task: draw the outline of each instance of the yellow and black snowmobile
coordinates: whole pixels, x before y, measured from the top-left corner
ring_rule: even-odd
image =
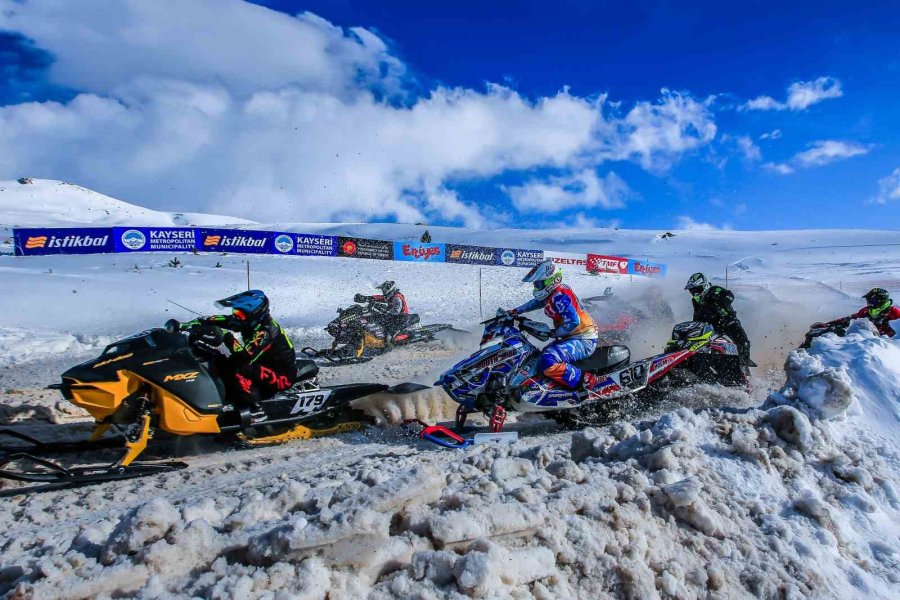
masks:
[[[387,386],[378,384],[353,384],[320,388],[317,379],[318,368],[312,360],[297,360],[298,380],[292,387],[262,402],[265,418],[252,418],[249,408],[233,404],[227,396],[224,383],[216,371],[223,334],[220,328],[198,325],[182,333],[178,321],[171,320],[162,328],[154,328],[111,344],[97,358],[75,366],[62,374],[62,383],[50,387],[60,390],[65,398],[90,413],[95,418],[95,429],[90,439],[82,442],[44,443],[12,430],[0,430],[0,436],[16,438],[14,445],[0,445],[0,477],[28,482],[49,484],[55,488],[128,478],[176,470],[188,466],[182,462],[137,462],[137,458],[144,450],[156,429],[178,436],[231,434],[252,445],[303,439],[363,428],[362,414],[349,406],[352,400],[387,390]],[[64,467],[43,457],[55,454],[76,453],[118,446],[123,447],[124,455],[113,465],[81,467]],[[7,468],[14,463],[39,465],[40,470],[18,471]],[[122,436],[111,439],[102,437],[110,430],[117,430]]]

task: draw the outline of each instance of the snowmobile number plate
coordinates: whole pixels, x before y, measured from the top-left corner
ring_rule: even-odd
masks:
[[[619,383],[624,388],[634,388],[643,387],[646,383],[648,371],[647,366],[644,362],[638,362],[619,372]]]
[[[316,391],[303,393],[297,396],[297,400],[290,412],[291,415],[299,413],[309,413],[314,411],[323,406],[331,394],[331,390],[318,390]]]

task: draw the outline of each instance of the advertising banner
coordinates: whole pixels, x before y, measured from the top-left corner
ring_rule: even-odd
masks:
[[[448,244],[446,248],[445,261],[449,263],[457,263],[496,266],[498,261],[498,253],[497,249],[488,247],[464,245]]]
[[[191,228],[159,227],[136,227],[132,228],[117,227],[113,229],[115,252],[152,252],[157,251],[190,252],[196,248],[196,237],[195,230]]]
[[[346,237],[338,237],[338,255],[342,257],[349,257],[382,260],[392,260],[394,256],[394,243],[389,241],[365,239],[366,238]]]
[[[587,270],[592,273],[607,273],[624,275],[628,274],[629,262],[628,258],[603,255],[588,254],[588,259]]]
[[[520,267],[532,267],[538,264],[544,260],[544,252],[540,250],[508,249],[497,249],[497,260],[496,264],[503,266]]]
[[[428,262],[445,262],[445,244],[414,242],[394,242],[393,256],[394,260],[401,261]]]
[[[653,277],[653,276],[662,277],[666,275],[666,265],[658,263],[654,263],[647,261],[632,259],[629,263],[628,273],[630,274]]]
[[[556,264],[560,266],[582,271],[587,270],[587,262],[588,258],[586,254],[581,254],[552,251],[544,251],[545,258],[549,258]]]
[[[257,253],[273,253],[273,233],[266,231],[216,229],[200,229],[196,242],[196,248],[201,251],[214,252]]]
[[[113,228],[15,228],[14,233],[15,254],[19,256],[59,254],[83,254],[106,253],[114,251],[113,236]]]
[[[333,236],[298,233],[292,234],[294,243],[294,253],[301,256],[337,256],[338,252],[338,238]]]

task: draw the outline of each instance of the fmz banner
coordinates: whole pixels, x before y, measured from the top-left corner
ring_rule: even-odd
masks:
[[[645,276],[665,276],[666,272],[666,265],[652,262],[632,259],[629,263],[628,273],[631,274]]]
[[[196,232],[193,228],[151,227],[137,227],[131,228],[113,227],[115,252],[140,252],[171,251],[178,252],[191,251],[196,248]]]
[[[540,250],[508,249],[497,249],[497,260],[496,264],[503,266],[522,267],[533,267],[544,260],[544,252]]]
[[[273,253],[273,232],[263,231],[216,229],[200,229],[196,242],[196,248],[201,251],[214,252],[257,253]]]
[[[20,229],[16,228],[14,232],[15,254],[19,256],[61,254],[83,254],[106,253],[114,251],[113,236],[113,228],[28,228]]]
[[[360,258],[382,260],[392,260],[394,257],[394,243],[389,241],[365,239],[366,238],[346,237],[338,237],[338,255],[344,257]]]
[[[394,260],[401,261],[428,262],[445,262],[445,245],[443,244],[416,242],[394,242],[394,251],[393,256]]]
[[[628,258],[603,255],[588,254],[588,259],[587,270],[592,273],[607,273],[624,275],[628,274],[629,262]]]
[[[448,244],[446,248],[445,258],[446,262],[453,263],[457,263],[483,265],[496,265],[498,261],[498,250],[494,248],[478,246]]]

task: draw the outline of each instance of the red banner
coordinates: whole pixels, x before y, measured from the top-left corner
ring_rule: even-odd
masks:
[[[587,270],[592,273],[604,273],[621,274],[623,275],[628,273],[629,259],[622,257],[588,254],[588,259]]]

